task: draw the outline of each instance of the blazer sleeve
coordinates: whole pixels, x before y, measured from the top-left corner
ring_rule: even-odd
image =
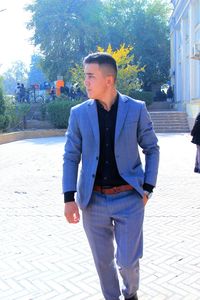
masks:
[[[144,182],[154,186],[156,185],[158,171],[159,161],[159,151],[158,140],[154,131],[152,121],[146,107],[145,103],[142,103],[139,120],[138,123],[138,143],[143,150],[143,152],[145,156],[145,173]]]
[[[76,191],[77,180],[78,172],[78,168],[80,161],[81,157],[82,141],[81,134],[79,129],[78,122],[75,109],[73,108],[72,107],[70,114],[68,125],[68,128],[66,134],[66,142],[64,150],[63,163],[63,176],[62,181],[63,189],[63,193],[70,191]]]

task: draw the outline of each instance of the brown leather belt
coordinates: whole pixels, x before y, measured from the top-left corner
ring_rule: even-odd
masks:
[[[100,186],[94,186],[94,189],[92,190],[99,192],[103,194],[105,194],[109,195],[119,193],[128,191],[133,190],[133,187],[130,185],[122,185],[120,186],[113,187],[111,188],[107,188]]]

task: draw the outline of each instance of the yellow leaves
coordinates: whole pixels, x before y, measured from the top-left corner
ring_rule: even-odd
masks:
[[[134,55],[129,55],[130,53],[133,49],[134,48],[130,46],[126,47],[125,48],[125,44],[120,45],[120,48],[114,51],[112,48],[111,44],[109,44],[107,49],[106,50],[103,48],[99,46],[98,45],[97,50],[100,52],[106,52],[110,54],[116,61],[118,66],[125,64],[129,64],[134,58]]]
[[[135,64],[134,65],[134,60],[133,47],[131,46],[126,47],[125,44],[120,45],[120,49],[113,50],[113,49],[110,43],[107,48],[108,49],[105,49],[99,46],[97,48],[98,52],[106,52],[113,56],[113,57],[116,61],[118,66],[117,83],[117,87],[119,91],[128,95],[129,95],[132,90],[139,89],[141,86],[140,80],[138,78],[138,73],[144,71],[144,67],[140,67],[139,65]],[[75,67],[70,69],[72,81],[74,83],[78,83],[78,84],[82,91],[84,91],[85,90],[84,85],[83,78],[84,80],[84,75],[83,68],[81,64],[76,64]]]
[[[141,84],[137,77],[138,72],[144,72],[144,67],[140,67],[139,65],[135,65],[133,62],[134,58],[134,54],[132,53],[133,47],[131,46],[126,47],[125,44],[121,44],[119,49],[115,50],[113,50],[111,44],[109,44],[106,50],[103,48],[99,46],[97,48],[98,52],[106,52],[110,54],[116,61],[118,66],[117,85],[118,89],[122,92],[128,94],[132,90],[140,88]]]

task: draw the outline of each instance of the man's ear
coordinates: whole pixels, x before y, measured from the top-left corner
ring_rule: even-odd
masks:
[[[108,74],[107,79],[106,81],[108,86],[113,86],[115,83],[114,77],[111,75],[109,75]]]

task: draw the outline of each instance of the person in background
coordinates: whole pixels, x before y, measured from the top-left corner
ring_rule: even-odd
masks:
[[[56,94],[56,90],[54,86],[53,86],[50,91],[51,100],[55,100]]]
[[[19,102],[20,102],[20,83],[18,82],[16,87],[15,92],[16,101]]]
[[[168,102],[172,103],[173,101],[173,91],[171,86],[169,86],[167,90],[167,102]]]
[[[193,127],[191,131],[192,139],[192,143],[196,144],[197,148],[196,153],[196,158],[194,172],[196,173],[200,173],[200,112],[199,112],[195,120],[194,126]]]
[[[69,223],[78,223],[80,219],[79,207],[82,211],[83,226],[89,242],[100,281],[102,292],[106,300],[119,300],[122,293],[125,299],[138,300],[137,292],[139,287],[139,261],[143,254],[143,229],[144,207],[151,196],[156,183],[158,169],[159,153],[158,141],[154,131],[151,119],[144,102],[132,99],[116,90],[117,66],[115,59],[107,53],[92,53],[84,59],[85,88],[90,99],[71,109],[68,129],[66,135],[63,170],[64,215]],[[142,148],[146,159],[146,163],[143,169],[139,153],[138,146]],[[122,291],[119,284],[117,266],[123,281]],[[78,167],[81,159],[82,163],[78,182],[77,184]],[[116,242],[116,256],[115,258],[114,238]],[[74,195],[77,190],[77,197],[76,202]]]
[[[25,95],[26,93],[25,88],[23,82],[20,87],[20,102],[25,102]]]

